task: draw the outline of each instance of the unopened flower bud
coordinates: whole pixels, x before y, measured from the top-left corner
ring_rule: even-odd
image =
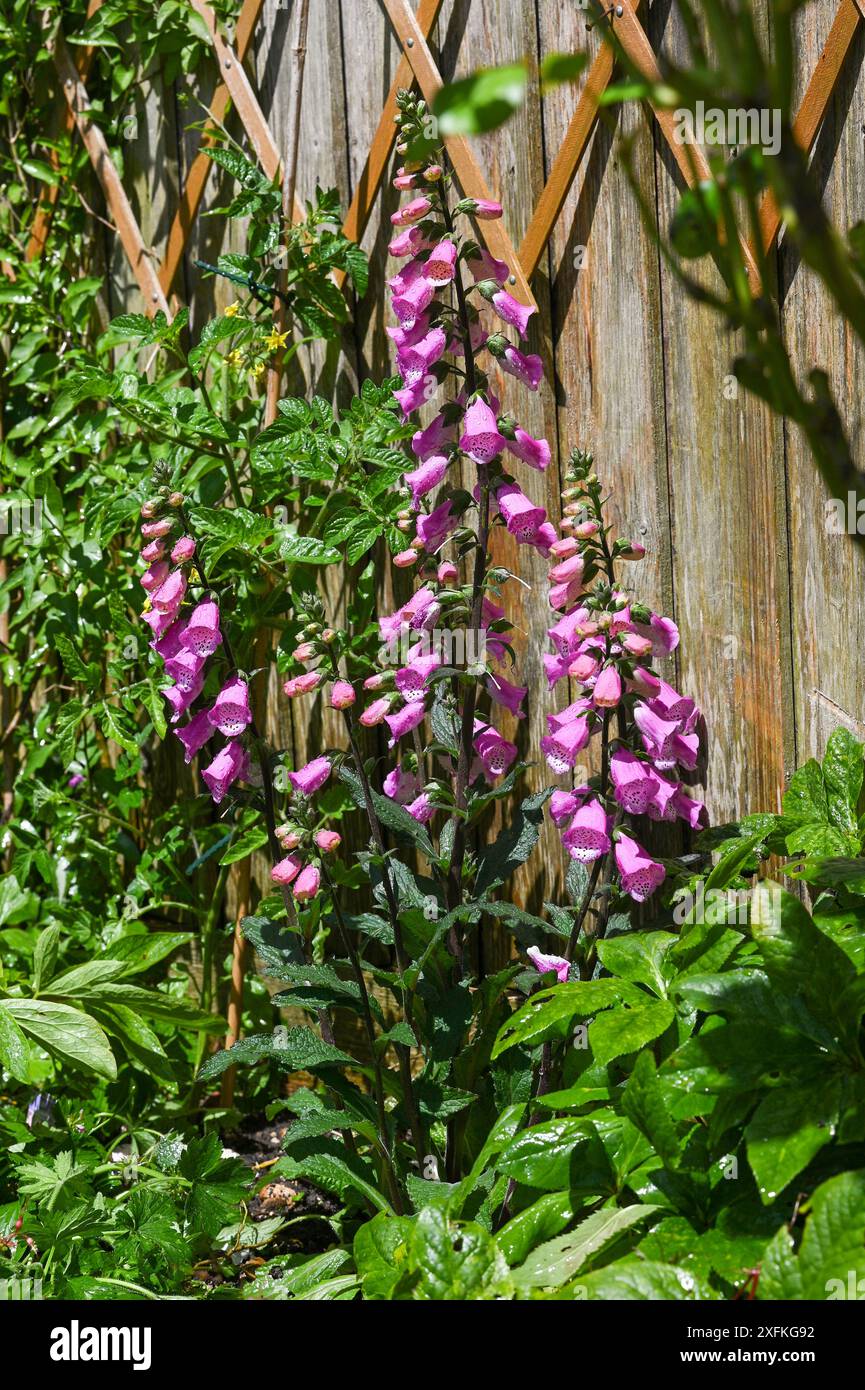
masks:
[[[587,539],[599,532],[599,524],[595,521],[583,521],[574,525],[574,534],[580,539]]]
[[[168,499],[169,505],[173,508],[179,508],[183,506],[185,498],[183,493],[175,491],[171,493]]]

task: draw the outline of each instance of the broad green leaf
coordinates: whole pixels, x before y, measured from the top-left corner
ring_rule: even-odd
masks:
[[[602,1013],[590,1023],[588,1031],[589,1043],[596,1063],[604,1065],[618,1057],[635,1051],[657,1038],[668,1028],[675,1018],[675,1011],[672,1005],[664,1000],[655,1000],[633,1006],[623,1002]]]
[[[0,1001],[0,1063],[19,1081],[26,1084],[30,1081],[30,1050],[25,1035],[7,1008]]]
[[[498,1157],[496,1164],[498,1170],[529,1186],[556,1192],[566,1188],[574,1192],[588,1192],[599,1194],[613,1190],[614,1178],[608,1157],[596,1128],[590,1119],[561,1118],[545,1122],[518,1133]]]
[[[647,1050],[639,1054],[622,1095],[622,1108],[626,1114],[651,1143],[665,1166],[676,1168],[680,1160],[682,1144],[670,1113],[670,1091],[658,1076],[652,1052]]]
[[[313,1070],[321,1067],[358,1065],[349,1055],[319,1039],[310,1029],[298,1027],[275,1030],[272,1034],[252,1035],[239,1041],[230,1049],[214,1054],[205,1061],[199,1073],[200,1079],[210,1079],[222,1073],[229,1065],[252,1065],[269,1058],[286,1071]]]
[[[838,1079],[827,1078],[810,1086],[798,1085],[771,1090],[759,1104],[745,1132],[748,1160],[756,1178],[762,1201],[770,1204],[833,1137],[838,1121],[840,1086]]]
[[[794,1255],[792,1239],[786,1225],[782,1226],[767,1252],[757,1296],[763,1299],[835,1300],[861,1297],[863,1287],[858,1281],[865,1279],[865,1170],[845,1172],[821,1184],[813,1194],[798,1253]]]
[[[549,787],[524,799],[511,816],[507,828],[498,835],[481,856],[476,883],[476,894],[484,894],[500,883],[504,883],[516,869],[525,863],[538,841],[543,817],[543,808],[554,789]]]
[[[579,1284],[564,1292],[567,1296],[589,1300],[618,1301],[706,1301],[723,1297],[686,1269],[630,1257],[581,1278]]]
[[[65,1005],[44,1000],[5,999],[4,1005],[21,1029],[42,1044],[51,1055],[63,1061],[69,1062],[111,1080],[116,1078],[116,1064],[106,1034],[96,1021],[87,1014]]]
[[[631,1206],[603,1209],[594,1213],[581,1222],[573,1231],[553,1238],[534,1249],[523,1264],[512,1271],[512,1277],[518,1289],[557,1288],[575,1276],[598,1255],[613,1245],[626,1233],[664,1209],[660,1206],[635,1204]]]
[[[644,985],[659,997],[666,997],[667,989],[664,962],[670,947],[680,939],[676,935],[663,931],[640,931],[601,940],[596,944],[600,960],[607,971],[621,978]]]
[[[492,1052],[492,1061],[514,1045],[533,1045],[554,1038],[562,1038],[568,1035],[573,1020],[586,1018],[623,1000],[639,1005],[649,1002],[649,997],[637,987],[627,982],[610,979],[601,979],[592,981],[568,983],[537,991],[502,1025]]]
[[[577,1213],[590,1198],[581,1198],[569,1191],[546,1193],[507,1222],[497,1234],[496,1239],[510,1266],[522,1263],[534,1247],[542,1240],[549,1240],[570,1225]]]
[[[408,1262],[408,1246],[415,1222],[409,1218],[389,1216],[382,1212],[360,1226],[354,1239],[353,1250],[355,1265],[362,1283],[364,1299],[390,1299]]]
[[[410,1240],[410,1259],[412,1272],[419,1276],[412,1297],[425,1301],[474,1301],[506,1296],[511,1287],[507,1264],[493,1237],[476,1222],[458,1223],[450,1220],[444,1210],[431,1206],[419,1213]]]

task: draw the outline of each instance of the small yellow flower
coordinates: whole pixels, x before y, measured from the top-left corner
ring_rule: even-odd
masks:
[[[236,316],[239,311],[240,306],[238,302],[234,302],[225,308],[225,316],[230,318]]]
[[[265,345],[268,350],[272,352],[280,348],[285,347],[288,339],[288,332],[278,333],[274,328],[265,341]]]
[[[264,361],[257,361],[252,369],[252,374],[254,378],[260,378],[266,369],[266,365]]]
[[[150,598],[146,598],[143,604],[142,611],[144,613],[151,611],[152,605]]]
[[[242,366],[244,360],[242,352],[236,349],[228,353],[227,360],[228,364],[234,368],[238,368]]]

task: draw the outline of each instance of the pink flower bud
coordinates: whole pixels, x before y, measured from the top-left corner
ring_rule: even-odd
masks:
[[[599,529],[599,524],[595,521],[588,520],[574,525],[574,534],[581,539],[587,539],[598,533]],[[572,511],[566,508],[566,512],[571,515],[578,514],[583,510],[581,504],[571,504]]]
[[[299,663],[304,664],[313,658],[316,654],[315,648],[311,642],[302,642],[292,653],[293,659]]]
[[[334,682],[331,694],[331,704],[334,709],[342,710],[350,707],[355,703],[356,695],[353,687],[348,681],[338,680]]]
[[[271,870],[271,878],[273,882],[281,886],[289,885],[296,879],[301,870],[301,860],[297,855],[291,854],[279,861]]]
[[[438,567],[437,574],[438,583],[444,584],[449,582],[458,578],[459,571],[457,565],[450,561],[445,561]]]
[[[395,567],[402,568],[409,568],[415,564],[419,557],[419,552],[412,547],[399,553],[393,557],[393,563]]]
[[[188,536],[182,536],[175,544],[171,552],[171,559],[176,564],[184,563],[190,560],[195,553],[196,547],[194,540]]]
[[[314,837],[314,841],[317,847],[325,853],[329,853],[335,850],[341,844],[341,837],[337,832],[323,829],[315,833]]]
[[[642,544],[635,542],[630,542],[627,548],[619,551],[619,557],[625,560],[640,560],[645,557],[646,552],[645,548]]]
[[[307,865],[300,873],[294,883],[292,891],[296,899],[300,901],[308,901],[317,895],[320,885],[320,870],[313,865]]]

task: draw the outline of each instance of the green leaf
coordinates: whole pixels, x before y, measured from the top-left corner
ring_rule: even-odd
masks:
[[[128,753],[134,756],[138,751],[138,742],[127,724],[128,716],[107,701],[103,701],[97,708],[97,719],[105,735],[116,743]]]
[[[745,1132],[748,1160],[756,1178],[762,1202],[770,1204],[833,1137],[838,1122],[840,1081],[827,1078],[810,1086],[797,1085],[771,1090],[759,1104]]]
[[[407,1265],[408,1259],[408,1245],[415,1222],[409,1218],[390,1216],[380,1211],[373,1219],[362,1224],[354,1237],[353,1250],[356,1269],[361,1280],[364,1299],[390,1299]]]
[[[500,1154],[496,1165],[498,1170],[529,1186],[557,1192],[564,1188],[574,1192],[588,1192],[595,1194],[613,1191],[614,1178],[609,1159],[596,1128],[590,1119],[562,1118],[541,1123],[519,1133]]]
[[[589,1026],[588,1035],[593,1057],[598,1065],[605,1065],[616,1058],[636,1051],[664,1033],[675,1018],[675,1010],[667,1000],[657,1000],[634,1006],[623,1002],[599,1015]]]
[[[598,955],[603,965],[610,973],[638,984],[643,984],[657,996],[666,997],[665,959],[669,950],[680,938],[666,931],[640,931],[598,941],[597,946]]]
[[[653,1146],[664,1165],[673,1168],[677,1167],[681,1156],[682,1144],[671,1116],[671,1097],[665,1084],[659,1079],[652,1053],[646,1050],[638,1056],[622,1096],[622,1109]]]
[[[205,146],[205,153],[212,161],[233,175],[243,188],[250,191],[267,191],[271,186],[269,181],[259,168],[249,160],[238,150],[232,147]]]
[[[579,1197],[569,1191],[546,1193],[507,1222],[497,1234],[496,1239],[510,1265],[521,1263],[541,1240],[551,1239],[570,1225],[582,1205],[590,1199]]]
[[[828,804],[822,770],[816,759],[810,759],[792,774],[789,786],[782,799],[782,808],[785,819],[794,824],[828,821]]]
[[[69,1006],[43,1000],[5,999],[4,1006],[21,1029],[42,1044],[52,1056],[71,1063],[111,1080],[116,1079],[116,1065],[106,1034],[96,1021],[86,1014]]]
[[[764,880],[752,891],[751,932],[759,946],[766,971],[775,985],[790,995],[801,995],[816,1018],[849,1037],[858,1030],[859,1012],[844,1009],[844,991],[855,977],[855,969],[848,957],[816,927],[802,903],[771,880]]]
[[[616,1262],[605,1268],[583,1277],[573,1293],[566,1289],[565,1294],[588,1300],[617,1301],[706,1301],[721,1297],[707,1284],[702,1282],[689,1270],[633,1257]]]
[[[10,1012],[0,1003],[0,1062],[17,1080],[27,1084],[30,1079],[30,1051],[26,1037]]]
[[[767,1250],[757,1297],[770,1300],[793,1299],[825,1301],[861,1297],[859,1281],[865,1278],[865,1170],[845,1172],[821,1184],[814,1193],[798,1253],[794,1255],[792,1238],[786,1225],[782,1227]]]
[[[828,741],[822,768],[822,773],[826,788],[828,814],[834,825],[847,834],[855,834],[857,830],[857,807],[863,784],[863,752],[865,748],[850,732],[842,727],[834,730]]]
[[[524,799],[511,818],[508,825],[487,848],[481,858],[476,883],[476,894],[484,894],[496,885],[505,882],[515,870],[525,863],[538,841],[543,817],[543,807],[555,788],[549,787]]]
[[[571,82],[576,80],[585,68],[587,60],[586,54],[581,53],[550,53],[545,56],[540,66],[542,94],[565,82]]]
[[[476,1301],[506,1296],[511,1287],[507,1264],[492,1236],[479,1224],[472,1222],[458,1223],[449,1219],[444,1211],[436,1207],[429,1207],[419,1213],[410,1242],[411,1270],[419,1277],[412,1294],[414,1298],[426,1301]]]
[[[438,134],[442,137],[480,134],[493,130],[505,122],[524,102],[527,79],[525,64],[514,64],[503,67],[480,69],[469,77],[444,85],[435,96],[432,110],[438,121]]]
[[[285,562],[312,565],[324,565],[338,563],[341,557],[336,549],[317,538],[310,536],[300,536],[290,533],[286,528],[280,527],[278,531],[278,549],[280,558]]]
[[[322,1041],[308,1028],[294,1027],[267,1034],[252,1035],[234,1044],[233,1048],[214,1054],[205,1061],[199,1073],[200,1079],[211,1079],[233,1065],[253,1065],[264,1059],[272,1060],[281,1068],[288,1071],[309,1070],[332,1066],[359,1065],[354,1059],[337,1048]]]
[[[535,1249],[520,1267],[512,1271],[512,1277],[517,1288],[522,1291],[538,1288],[558,1288],[576,1275],[597,1256],[613,1245],[626,1233],[664,1209],[659,1205],[634,1205],[615,1209],[603,1209],[592,1214],[578,1225],[575,1230],[546,1242]]]
[[[221,865],[229,865],[242,860],[268,843],[268,835],[266,827],[253,825],[232,842],[219,861]]]
[[[521,1009],[517,1011],[502,1025],[492,1052],[492,1061],[514,1045],[534,1045],[544,1041],[566,1037],[574,1019],[590,1017],[595,1013],[625,999],[637,1005],[648,1003],[648,997],[638,988],[626,982],[610,979],[601,979],[592,981],[568,983],[535,992]]]

